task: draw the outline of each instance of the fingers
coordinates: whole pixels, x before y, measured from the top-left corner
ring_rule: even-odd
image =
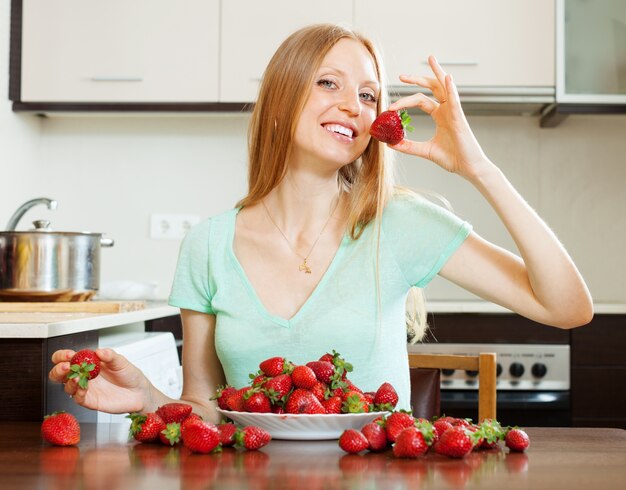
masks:
[[[392,149],[408,154],[428,159],[430,159],[430,150],[431,146],[430,142],[421,142],[404,139],[399,144],[395,145],[389,145]]]
[[[389,106],[389,110],[399,110],[411,107],[416,107],[430,115],[439,105],[438,103],[422,93],[417,93],[412,95],[399,99]]]
[[[51,357],[52,363],[54,364],[48,375],[49,379],[53,382],[58,383],[62,383],[66,381],[66,377],[70,370],[70,366],[69,362],[75,353],[73,350],[58,350],[53,353]]]

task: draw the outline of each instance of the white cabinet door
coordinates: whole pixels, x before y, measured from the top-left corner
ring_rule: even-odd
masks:
[[[555,82],[555,0],[394,0],[392,9],[384,14],[380,11],[380,2],[373,0],[356,0],[355,5],[355,27],[376,40],[381,46],[390,84],[399,86],[398,75],[402,73],[423,75],[431,73],[426,61],[430,54],[434,55],[460,86],[478,87],[553,87]]]
[[[218,93],[219,0],[23,0],[21,101],[29,102],[216,102]]]
[[[220,102],[248,102],[256,100],[259,86],[264,71],[273,54],[283,40],[294,31],[309,24],[328,22],[352,24],[353,0],[321,0],[313,2],[309,1],[277,0],[268,1],[248,0],[223,0],[222,6],[221,60],[220,69]]]

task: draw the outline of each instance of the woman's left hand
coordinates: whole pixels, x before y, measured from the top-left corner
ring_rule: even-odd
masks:
[[[469,126],[462,109],[458,92],[450,74],[445,73],[434,57],[430,55],[428,62],[436,78],[416,76],[401,75],[400,80],[405,83],[414,84],[429,89],[433,95],[433,99],[422,93],[417,93],[400,99],[389,106],[389,110],[398,110],[414,107],[418,108],[431,116],[436,125],[435,135],[428,141],[414,141],[405,139],[398,144],[390,147],[401,152],[429,159],[448,171],[458,174],[471,181],[484,170],[486,166],[492,165],[485,155]]]

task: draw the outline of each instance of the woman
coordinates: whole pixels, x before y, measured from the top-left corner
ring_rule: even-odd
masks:
[[[553,233],[515,191],[499,169],[486,157],[467,124],[454,83],[432,56],[428,61],[435,77],[401,76],[403,82],[431,89],[433,99],[421,93],[398,100],[389,109],[416,107],[430,115],[437,125],[434,137],[426,142],[402,141],[391,149],[426,158],[468,180],[483,194],[500,217],[520,250],[521,258],[486,241],[471,230],[471,226],[445,210],[394,187],[389,147],[369,137],[369,126],[387,105],[381,61],[370,41],[351,31],[333,25],[317,25],[295,32],[280,47],[267,68],[251,120],[249,140],[249,192],[237,207],[193,228],[183,243],[169,304],[180,307],[184,330],[183,370],[184,387],[181,399],[194,406],[194,410],[210,421],[219,420],[212,397],[218,384],[246,385],[261,360],[279,355],[301,364],[335,348],[354,365],[353,382],[370,390],[389,380],[400,394],[400,408],[409,408],[409,375],[406,351],[405,301],[411,288],[424,286],[437,274],[482,297],[544,324],[568,329],[589,322],[593,314],[590,295],[576,267]],[[152,411],[171,400],[154,388],[137,368],[109,349],[101,349],[102,372],[84,391],[65,379],[73,351],[56,351],[50,379],[65,383],[65,391],[83,406],[110,412]]]

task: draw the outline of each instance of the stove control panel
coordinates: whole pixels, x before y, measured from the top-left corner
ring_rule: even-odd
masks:
[[[538,344],[464,344],[438,343],[436,344],[420,344],[408,346],[408,352],[460,355],[476,355],[482,353],[495,353],[497,365],[497,390],[570,390],[570,345]],[[443,369],[441,376],[441,389],[468,389],[478,389],[478,371],[453,370]]]

